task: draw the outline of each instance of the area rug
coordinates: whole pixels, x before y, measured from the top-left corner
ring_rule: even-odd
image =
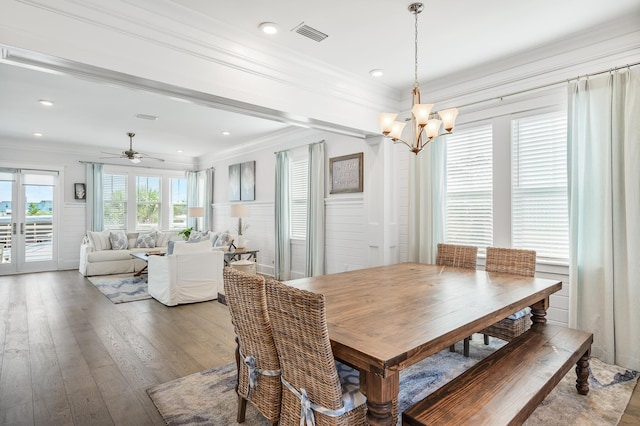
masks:
[[[89,281],[108,298],[115,304],[129,302],[151,298],[148,292],[147,275],[135,276],[128,275],[126,276],[119,275],[117,276],[102,276],[88,277]]]
[[[590,389],[589,395],[585,397],[578,394],[575,388],[575,371],[570,371],[527,421],[525,425],[573,425],[587,426],[616,425],[623,414],[639,374],[606,364],[597,359],[592,358],[589,381]],[[235,391],[235,363],[196,373],[146,390],[168,426],[236,425],[237,395]],[[402,372],[400,385],[399,406],[401,412],[417,401],[455,377],[503,344],[498,339],[492,339],[492,345],[487,347],[482,344],[482,337],[478,335],[471,343],[471,357],[465,358],[461,353],[444,350]],[[245,425],[267,425],[266,420],[248,403]]]

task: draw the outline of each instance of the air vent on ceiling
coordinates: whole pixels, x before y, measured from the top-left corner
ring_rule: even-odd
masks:
[[[157,116],[144,114],[137,114],[136,117],[140,119],[151,120],[157,120],[158,118]]]
[[[291,30],[299,34],[315,41],[319,42],[323,40],[329,36],[307,25],[303,22]]]

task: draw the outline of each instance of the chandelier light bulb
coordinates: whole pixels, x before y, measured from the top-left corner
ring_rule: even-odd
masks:
[[[392,125],[391,131],[388,136],[388,137],[395,141],[396,140],[400,140],[402,136],[402,132],[405,126],[406,126],[406,122],[404,122],[394,121]]]
[[[412,109],[412,112],[418,125],[424,126],[427,122],[432,109],[434,104],[415,104]]]
[[[445,131],[451,132],[455,124],[455,121],[458,114],[457,108],[452,108],[445,110],[439,111],[438,114],[440,117],[442,119]]]
[[[381,113],[378,117],[379,124],[381,129],[381,131],[384,135],[388,135],[391,131],[395,120],[398,114],[394,113]]]
[[[428,138],[431,139],[435,137],[439,136],[439,131],[442,124],[442,120],[436,119],[430,119],[426,124],[426,133]]]

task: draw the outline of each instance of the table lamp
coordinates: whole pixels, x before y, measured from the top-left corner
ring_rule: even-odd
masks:
[[[195,218],[195,230],[199,230],[198,222],[198,218],[204,217],[204,208],[202,207],[190,207],[188,210],[188,216],[194,218]]]
[[[244,217],[249,217],[249,206],[245,204],[231,204],[231,217],[238,217],[238,249],[245,247],[242,241],[243,228],[242,219]]]

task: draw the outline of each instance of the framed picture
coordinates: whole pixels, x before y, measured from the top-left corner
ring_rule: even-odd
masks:
[[[229,165],[229,201],[240,201],[240,181],[241,171],[240,164]]]
[[[342,193],[348,193],[363,192],[363,152],[354,154],[331,158],[330,163],[331,194]]]
[[[86,200],[86,188],[84,183],[74,183],[74,198],[78,200]]]
[[[255,200],[255,161],[251,161],[249,162],[241,163],[240,194],[240,200],[245,201],[251,201]]]

